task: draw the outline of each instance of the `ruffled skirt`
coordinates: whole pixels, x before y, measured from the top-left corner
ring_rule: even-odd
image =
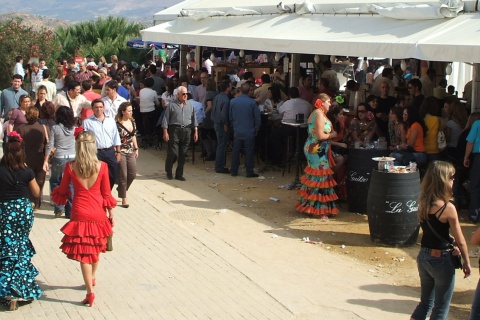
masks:
[[[315,169],[308,165],[305,169],[305,175],[301,177],[302,187],[296,192],[299,194],[299,198],[296,204],[297,211],[304,213],[321,216],[338,214],[339,210],[336,206],[336,201],[338,197],[335,192],[334,188],[337,184],[333,178],[333,172],[330,168],[322,169]]]
[[[61,249],[67,256],[70,259],[90,264],[98,261],[100,252],[106,252],[107,237],[113,233],[110,221],[107,219],[97,221],[77,221],[73,220],[66,223],[61,230],[65,234],[61,241],[62,241]]]
[[[14,200],[0,202],[0,217],[1,221],[0,230],[0,305],[7,305],[11,299],[24,300],[31,300],[38,299],[43,293],[34,278],[40,273],[31,262],[35,250],[29,238],[29,234],[33,225],[33,209],[30,202],[26,197]]]

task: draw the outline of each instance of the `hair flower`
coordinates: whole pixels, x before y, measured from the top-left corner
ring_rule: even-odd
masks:
[[[19,133],[15,131],[13,131],[7,134],[8,140],[16,141],[21,142],[23,141],[23,139]]]
[[[81,126],[77,127],[76,127],[74,131],[74,135],[75,139],[77,138],[79,134],[85,131],[85,129]]]

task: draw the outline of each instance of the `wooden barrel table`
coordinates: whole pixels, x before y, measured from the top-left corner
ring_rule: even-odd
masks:
[[[420,194],[420,175],[418,171],[407,173],[398,173],[380,172],[375,169],[372,173],[367,203],[368,209],[368,219],[371,239],[374,243],[390,246],[407,246],[416,244],[419,232],[418,205],[418,198]]]

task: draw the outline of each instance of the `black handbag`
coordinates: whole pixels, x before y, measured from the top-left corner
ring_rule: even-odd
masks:
[[[451,258],[455,269],[463,269],[462,259],[461,255],[453,255],[454,250],[453,252],[454,247],[452,239],[447,240],[438,234],[436,231],[431,225],[428,218],[424,220],[426,220],[427,224],[432,232],[439,240],[443,242],[447,242],[450,253]],[[440,208],[437,212],[441,211],[442,214],[445,209],[447,204],[446,202],[445,205]]]

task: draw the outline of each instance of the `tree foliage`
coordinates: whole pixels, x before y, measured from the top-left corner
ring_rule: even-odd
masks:
[[[45,28],[35,29],[21,24],[22,19],[16,18],[7,21],[0,25],[0,84],[2,89],[9,86],[11,79],[13,69],[15,65],[15,57],[20,54],[24,59],[24,64],[27,64],[30,58],[37,58],[42,57],[46,59],[47,65],[52,66],[60,48],[56,42],[52,31]]]
[[[75,54],[83,56],[90,54],[97,60],[101,55],[108,57],[115,54],[120,57],[124,54],[127,48],[126,43],[129,39],[140,36],[140,31],[144,26],[141,24],[127,21],[124,17],[116,17],[110,16],[105,18],[99,18],[93,21],[86,21],[75,24],[71,26],[57,29],[56,34],[56,38],[61,45],[62,49],[60,55],[64,57],[71,56]]]

